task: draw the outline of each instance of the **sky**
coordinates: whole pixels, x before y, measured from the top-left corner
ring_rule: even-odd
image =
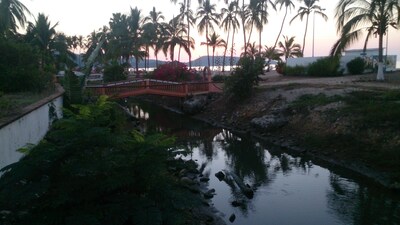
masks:
[[[58,23],[56,30],[67,35],[80,35],[87,36],[93,31],[98,29],[108,24],[113,13],[118,13],[128,14],[131,8],[137,7],[142,10],[142,15],[146,17],[155,5],[157,11],[161,11],[165,17],[167,21],[179,13],[179,6],[172,3],[168,0],[74,0],[20,0],[31,12],[36,17],[38,13],[43,13],[48,16],[52,24]],[[305,56],[312,56],[312,40],[314,35],[314,41],[315,56],[324,56],[328,55],[331,48],[334,43],[338,38],[336,31],[334,12],[338,0],[320,0],[317,4],[326,10],[324,12],[328,17],[328,21],[324,21],[321,17],[315,15],[315,26],[313,29],[313,14],[310,15],[309,27],[306,40],[305,52]],[[269,11],[268,23],[264,28],[262,41],[264,45],[272,46],[278,34],[284,13],[284,8],[280,11],[278,7],[277,11]],[[282,34],[290,37],[295,36],[295,43],[302,44],[305,27],[305,21],[295,20],[289,26],[289,22],[296,13],[300,5],[298,1],[293,0],[297,8],[292,10],[288,16]],[[400,60],[400,30],[394,30],[392,27],[389,31],[388,50],[388,55],[397,55],[398,61]],[[206,47],[199,44],[205,41],[205,35],[195,33],[193,36],[196,42],[195,54],[193,52],[193,59],[206,54]],[[243,46],[243,35],[241,30],[235,36],[235,42],[236,46]],[[220,0],[211,0],[211,4],[216,4],[218,12],[221,7],[225,7],[224,1]],[[378,48],[377,38],[373,38],[369,43],[368,48]],[[363,47],[363,38],[359,42],[352,45],[349,49],[357,49]],[[197,0],[192,0],[192,8],[195,12],[198,6]],[[258,44],[258,33],[253,33],[251,42],[256,41]],[[222,38],[226,39],[226,34],[220,30],[216,31]],[[223,48],[217,50],[216,55],[223,55]],[[236,47],[237,55],[242,51],[241,47]],[[386,46],[386,37],[383,45]],[[184,61],[187,57],[182,55]],[[34,21],[33,16],[29,20]],[[178,0],[179,3],[184,0]],[[313,30],[316,32],[313,36]]]

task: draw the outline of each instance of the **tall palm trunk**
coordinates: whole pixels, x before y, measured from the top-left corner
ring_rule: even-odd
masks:
[[[306,20],[306,24],[304,36],[303,41],[302,52],[303,57],[304,55],[305,44],[307,32],[308,28],[309,14],[307,14]]]
[[[230,66],[232,68],[230,68],[232,71],[233,63],[233,59],[234,45],[235,30],[235,26],[233,29],[232,39],[231,50]]]
[[[246,40],[246,33],[245,24],[244,11],[241,13],[243,13],[242,16],[242,21],[243,33],[244,43],[244,47],[245,49],[247,45]]]
[[[187,23],[188,27],[187,38],[188,45],[187,47],[189,50],[188,57],[189,55],[189,68],[190,70],[192,66],[191,57],[190,42],[190,25],[189,12],[187,15]],[[187,3],[187,11],[189,10],[190,4],[190,0],[188,0]]]
[[[207,43],[207,52],[208,66],[210,69],[210,63],[209,50],[209,46]],[[206,27],[206,38],[208,38],[208,24]],[[206,40],[206,44],[208,41],[209,40]]]
[[[213,53],[212,57],[212,59],[213,71],[215,67],[215,48],[217,47],[213,46],[213,50],[212,55]]]
[[[225,68],[226,54],[229,42],[230,34],[230,23],[228,26],[228,31],[225,48],[224,53],[223,59],[223,63],[222,72],[226,71],[225,70]]]
[[[262,40],[262,29],[260,29],[259,34],[259,54],[261,54],[261,50],[262,42],[261,44]]]
[[[281,34],[283,30],[284,25],[287,15],[288,11],[288,7],[286,7],[285,14],[281,25],[280,30],[276,39],[272,50],[274,51],[275,49]]]
[[[377,31],[379,32],[378,36],[379,40],[379,48],[378,61],[378,65],[377,78],[375,79],[382,81],[384,80],[383,61],[383,36],[384,36],[383,32]]]
[[[248,38],[248,40],[245,46],[245,50],[246,50],[248,42],[249,43],[250,43],[251,35],[252,37],[253,26],[251,26],[250,31]]]

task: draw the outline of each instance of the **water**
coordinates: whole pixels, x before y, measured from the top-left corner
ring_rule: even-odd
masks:
[[[400,224],[400,194],[390,192],[375,185],[346,170],[319,162],[314,159],[286,153],[275,146],[268,145],[248,137],[241,137],[233,134],[227,130],[219,129],[177,114],[159,108],[146,103],[139,104],[131,102],[129,106],[132,112],[141,118],[142,129],[162,131],[177,137],[177,148],[187,149],[191,151],[187,158],[195,160],[200,164],[205,164],[204,174],[210,176],[209,187],[217,190],[212,202],[219,211],[221,216],[230,224],[228,219],[231,214],[236,214],[236,219],[233,224],[246,225],[271,224],[275,225],[288,224],[306,225],[319,224]],[[213,174],[223,170],[236,175],[255,190],[253,198],[246,197],[240,190],[239,186],[233,181],[224,182],[217,179]],[[240,207],[232,207],[231,202],[236,200],[245,203]]]

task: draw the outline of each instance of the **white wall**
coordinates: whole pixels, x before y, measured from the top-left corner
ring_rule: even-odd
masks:
[[[15,162],[19,160],[23,155],[17,150],[29,144],[38,144],[48,131],[53,119],[50,112],[51,107],[55,110],[53,115],[57,115],[57,118],[62,118],[62,114],[63,98],[61,94],[58,97],[39,103],[40,105],[21,117],[6,125],[0,128],[0,168]]]

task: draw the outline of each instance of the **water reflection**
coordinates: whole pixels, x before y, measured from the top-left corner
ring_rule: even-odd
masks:
[[[398,193],[391,193],[352,177],[348,173],[337,172],[335,167],[325,168],[315,164],[309,158],[291,155],[271,146],[267,146],[248,137],[240,137],[224,129],[215,128],[183,116],[146,104],[142,104],[137,108],[133,107],[141,119],[147,131],[153,130],[162,131],[177,137],[177,148],[189,152],[188,158],[197,160],[204,174],[210,178],[209,184],[210,188],[215,188],[217,195],[212,199],[215,207],[224,214],[226,221],[233,212],[236,216],[235,224],[361,224],[399,224],[400,218],[400,197]],[[221,181],[213,175],[221,170],[231,178]],[[243,193],[243,187],[248,187],[255,192],[250,198]],[[233,206],[232,202],[239,203]]]

